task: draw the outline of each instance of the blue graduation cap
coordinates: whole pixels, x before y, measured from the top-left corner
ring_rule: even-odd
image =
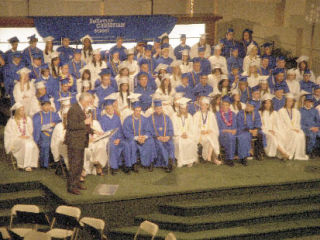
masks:
[[[269,42],[267,42],[263,44],[262,47],[267,48],[267,47],[271,47],[273,44]]]
[[[193,63],[200,62],[201,62],[201,59],[198,57],[194,57],[192,60]]]
[[[310,74],[311,74],[311,71],[308,69],[305,70],[303,75]]]
[[[199,73],[200,77],[204,76],[208,76],[208,74],[206,74],[206,73],[202,71],[201,73],[200,71],[200,75]]]
[[[115,50],[114,48],[111,52],[112,55],[116,53],[120,53],[120,49],[115,48]]]
[[[251,99],[249,99],[246,104],[248,104],[254,106],[255,106],[255,101]]]
[[[139,63],[140,66],[144,64],[149,64],[148,60],[143,58],[143,59],[140,60]]]
[[[269,56],[268,55],[264,55],[260,58],[263,59],[269,59]]]
[[[275,68],[272,73],[274,74],[272,75],[276,75],[280,73],[284,73],[284,69],[280,68]]]
[[[281,85],[276,85],[275,84],[274,89],[275,92],[280,90],[284,90],[283,86]]]
[[[232,51],[238,50],[240,49],[236,46],[232,47],[232,49],[231,47]]]
[[[12,55],[14,58],[22,58],[22,53],[19,51],[14,52]]]
[[[252,90],[252,93],[256,91],[259,91],[260,90],[260,86],[259,85],[255,85],[257,86],[252,87],[251,92]]]
[[[205,47],[201,46],[202,47],[198,47],[198,52],[204,52],[205,51]]]
[[[308,94],[306,95],[305,96],[305,101],[312,101],[313,103],[314,99],[313,97],[312,94]]]
[[[318,85],[315,85],[314,90],[316,90],[320,89],[320,85],[316,84]]]
[[[160,43],[161,41],[162,40],[158,37],[154,39],[155,44],[156,43]]]
[[[180,39],[182,38],[186,38],[186,34],[181,34]]]
[[[38,39],[34,33],[33,35],[32,35],[28,37],[27,38],[31,41],[38,41]]]
[[[242,82],[247,82],[247,76],[240,76],[240,77],[239,81]]]
[[[285,60],[285,57],[283,56],[278,56],[277,59],[277,61]]]
[[[234,31],[234,29],[232,28],[228,28],[227,31],[227,33],[233,33]]]
[[[49,96],[47,94],[45,95],[44,95],[40,97],[39,96],[39,101],[41,104],[42,105],[46,103],[51,103],[50,100]]]
[[[227,95],[226,95],[222,97],[221,101],[224,102],[232,103],[232,99]]]
[[[13,37],[9,39],[8,38],[8,42],[12,44],[12,43],[19,42],[19,39],[15,36]]]
[[[140,101],[136,101],[132,103],[131,104],[132,108],[134,109],[140,107],[141,107],[141,105]]]
[[[62,85],[69,84],[69,78],[68,77],[66,78],[60,80],[60,81]]]
[[[148,73],[141,71],[137,74],[137,78],[140,79],[141,76],[147,76],[148,78]]]
[[[161,45],[161,49],[169,48],[169,44],[167,43],[165,43]]]
[[[181,79],[185,78],[189,78],[189,73],[183,73],[181,77],[183,78]]]
[[[247,28],[243,30],[243,34],[245,32],[249,32],[247,33],[252,34],[254,32],[250,29]]]
[[[231,64],[231,69],[240,69],[240,67],[238,63],[235,63]]]
[[[42,58],[42,54],[40,53],[35,52],[35,53],[32,54],[33,59],[41,59]]]
[[[81,54],[81,49],[74,49],[74,54]]]
[[[41,69],[49,69],[49,65],[45,63],[46,64],[42,64],[41,66]]]
[[[87,91],[87,92],[93,95],[96,93],[96,90],[94,89],[90,90]]]
[[[153,51],[152,50],[153,46],[149,44],[145,46],[145,50]]]
[[[101,76],[111,74],[111,70],[108,68],[104,68],[104,70],[103,68],[99,74]]]
[[[162,101],[159,99],[157,99],[153,101],[154,107],[161,107],[162,105]]]

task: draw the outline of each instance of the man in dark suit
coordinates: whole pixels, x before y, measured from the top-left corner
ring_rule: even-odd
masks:
[[[84,161],[84,151],[86,147],[88,147],[89,138],[89,134],[93,134],[93,131],[90,126],[92,125],[92,118],[86,116],[86,109],[92,104],[93,98],[90,93],[82,93],[80,97],[78,102],[72,105],[67,114],[67,123],[65,139],[65,144],[67,145],[67,149],[69,161],[69,172],[67,180],[67,188],[68,192],[74,194],[79,195],[81,190],[86,190],[86,187],[80,183],[80,179],[83,167]]]

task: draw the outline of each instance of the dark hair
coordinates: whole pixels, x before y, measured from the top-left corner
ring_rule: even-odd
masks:
[[[160,89],[161,89],[164,94],[165,92],[164,80],[161,80]],[[168,94],[170,94],[172,90],[171,82],[169,78],[168,92]]]
[[[228,80],[230,84],[230,82],[229,79],[223,79],[222,81],[221,79],[218,85],[218,88],[221,93],[222,91],[222,86],[223,82],[227,80],[227,82]],[[230,85],[229,83],[228,85],[227,89],[228,93],[230,90]]]
[[[57,59],[59,58],[57,56],[55,59],[54,57],[51,61],[51,64],[52,74],[54,77],[58,77],[60,73],[60,69],[58,66],[58,73],[56,70],[53,62]]]
[[[97,63],[94,57],[92,60],[92,62],[95,68],[97,65]],[[102,57],[99,61],[100,66],[101,68],[102,62]]]
[[[83,52],[85,57],[87,57],[86,52],[85,50],[89,50],[89,54],[88,52],[89,56],[92,56],[92,52],[93,50],[91,41],[89,39],[90,44],[88,48],[86,49],[85,45],[83,45]]]
[[[212,74],[215,74],[216,71],[219,71],[221,75],[222,73],[222,72],[221,68],[215,68],[213,69],[212,70]]]
[[[266,100],[262,102],[260,109],[259,109],[262,113],[266,110],[265,105],[267,101],[268,100]],[[271,99],[270,102],[271,100],[270,114],[274,111],[273,103]]]
[[[302,70],[301,64],[304,63],[305,65],[305,70],[304,71],[309,69],[308,62],[307,61],[303,61],[298,64],[299,71],[301,74]]]
[[[44,51],[47,56],[48,54],[48,50],[54,51],[53,50],[53,43],[51,49],[48,48],[48,44],[46,43],[45,47],[45,51]]]
[[[242,34],[242,41],[244,41],[244,35],[246,31],[249,35],[249,40],[251,43],[252,39],[252,33],[253,32],[249,31],[244,30]]]
[[[84,74],[88,74],[89,75],[89,79],[87,80],[91,80],[91,73],[89,69],[85,69],[82,74],[81,77],[82,81],[84,77]]]
[[[212,109],[215,114],[216,112],[216,110],[218,99],[222,97],[222,95],[220,94],[218,94],[214,96],[211,102]]]
[[[124,101],[124,97],[122,92],[121,89],[121,88],[123,84],[128,84],[126,83],[121,83],[119,87],[120,96],[122,100],[123,101]],[[127,90],[126,93],[127,91],[127,96],[129,96],[129,86]],[[126,100],[128,105],[129,106],[130,106],[128,97]]]

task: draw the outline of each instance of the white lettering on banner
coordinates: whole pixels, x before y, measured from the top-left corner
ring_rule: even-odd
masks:
[[[94,32],[97,33],[108,33],[110,30],[110,28],[124,28],[126,24],[127,23],[121,22],[114,22],[114,19],[111,18],[107,19],[94,18],[90,18],[89,20],[89,24],[94,24],[95,26]]]

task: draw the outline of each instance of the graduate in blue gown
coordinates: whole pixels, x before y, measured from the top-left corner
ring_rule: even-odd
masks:
[[[153,74],[155,69],[157,65],[156,59],[153,58],[152,53],[152,45],[146,45],[145,50],[144,56],[138,59],[138,62],[141,69],[141,65],[146,64],[148,65],[148,73],[152,75]]]
[[[116,45],[112,47],[109,51],[110,55],[114,55],[112,54],[117,51],[119,53],[119,57],[120,61],[123,61],[127,59],[127,57],[126,48],[122,45],[123,43],[123,37],[119,36],[120,37],[117,37],[116,41]]]
[[[30,72],[29,76],[31,80],[33,79],[35,80],[41,76],[41,68],[42,62],[41,57],[42,59],[42,54],[36,53],[35,52],[32,56],[32,65],[30,66],[29,67],[31,71],[31,74]]]
[[[174,134],[173,125],[171,119],[163,111],[162,104],[162,100],[154,100],[154,112],[149,118],[149,124],[151,127],[152,136],[154,140],[156,149],[156,154],[155,167],[164,167],[166,170],[166,172],[171,172],[173,168],[173,165],[175,157],[174,152],[175,154],[174,147],[173,138]]]
[[[45,84],[45,88],[46,86],[47,93],[50,97],[54,97],[56,92],[58,91],[58,85],[57,80],[53,78],[50,74],[50,72],[48,64],[42,64],[41,67],[40,73],[40,77],[36,79],[35,83],[43,81]]]
[[[213,88],[209,85],[208,84],[208,77],[206,73],[201,73],[200,76],[200,81],[193,89],[193,95],[197,98],[201,96],[209,96],[209,94],[213,92]]]
[[[223,44],[222,52],[222,56],[229,58],[231,55],[231,49],[238,46],[239,48],[239,46],[235,39],[234,38],[234,29],[230,28],[227,30],[226,37],[220,40],[220,43]]]
[[[13,60],[9,63],[5,65],[3,74],[4,80],[5,93],[10,96],[11,101],[13,101],[13,92],[15,81],[18,81],[20,78],[19,74],[17,72],[24,67],[25,67],[24,63],[22,60],[22,56],[21,52],[17,51],[11,55],[12,59]]]
[[[246,104],[246,108],[240,111],[237,115],[237,150],[240,161],[244,166],[247,166],[247,159],[250,155],[251,146],[252,142],[252,139],[255,139],[254,144],[254,155],[258,160],[262,160],[263,146],[263,134],[261,130],[262,123],[261,118],[259,112],[254,109],[254,104],[252,100],[248,100]]]
[[[300,89],[305,91],[311,93],[313,92],[313,88],[317,85],[309,79],[311,79],[311,72],[308,68],[303,74],[303,79],[304,80],[300,81]]]
[[[284,69],[280,68],[278,68],[273,70],[274,81],[275,82],[271,84],[269,81],[269,85],[270,89],[274,90],[275,87],[278,86],[282,87],[284,91],[284,93],[288,93],[289,92],[289,88],[286,82],[285,77],[285,73]]]
[[[176,47],[174,49],[174,54],[177,60],[181,60],[182,58],[182,51],[186,49],[190,51],[191,47],[186,44],[186,34],[181,34],[180,39],[181,43]]]
[[[74,54],[74,50],[73,48],[69,46],[70,42],[70,38],[66,36],[63,36],[62,39],[62,46],[58,47],[56,51],[60,53],[59,57],[60,57],[61,64],[65,64],[66,63],[68,64],[70,60],[72,60]]]
[[[200,68],[201,72],[202,72],[208,75],[212,73],[211,65],[210,61],[206,58],[205,57],[205,47],[199,47],[198,50],[199,59],[200,63]]]
[[[32,59],[34,54],[40,54],[41,58],[41,62],[43,63],[44,61],[43,52],[38,47],[37,49],[37,44],[38,40],[35,35],[33,35],[28,37],[30,46],[29,46],[23,50],[23,60],[25,64],[26,67],[31,67],[33,63]]]
[[[117,82],[114,77],[112,77],[111,69],[107,68],[103,68],[99,74],[100,75],[100,79],[98,79],[95,81],[94,88],[97,89],[101,84],[101,79],[104,78],[109,78],[111,83],[111,85],[115,90],[118,89],[118,85]]]
[[[239,45],[239,54],[240,58],[244,58],[247,54],[247,49],[250,44],[254,44],[257,47],[258,51],[258,55],[260,55],[260,51],[259,46],[256,41],[255,42],[252,38],[253,31],[251,29],[245,28],[242,34],[242,39]]]
[[[81,49],[74,49],[74,54],[73,59],[69,61],[69,73],[76,79],[80,79],[81,77],[80,69],[82,69],[86,64],[84,60],[81,60]]]
[[[107,64],[107,68],[109,68],[111,72],[111,75],[113,78],[117,76],[119,72],[119,66],[121,62],[120,59],[120,51],[116,49],[114,49],[112,53],[111,55],[110,53],[110,59],[108,63]]]
[[[251,93],[249,87],[248,88],[247,76],[241,76],[239,80],[239,88],[240,100],[242,103],[246,103],[251,97]]]
[[[285,102],[285,100],[284,91],[282,86],[275,86],[274,91],[274,95],[276,95],[272,98],[273,108],[275,111],[279,111],[283,106],[284,108]]]
[[[142,59],[140,62],[140,72],[136,75],[134,79],[134,84],[136,88],[138,84],[138,77],[142,72],[147,73],[148,79],[148,84],[147,82],[148,87],[154,91],[158,88],[154,78],[152,74],[149,70],[150,65],[147,59]]]
[[[55,125],[61,121],[57,113],[50,111],[51,105],[50,101],[47,95],[45,95],[40,99],[41,106],[41,110],[33,116],[33,136],[34,140],[38,146],[40,151],[39,160],[40,158],[40,166],[43,168],[49,168],[50,148],[51,138],[53,129]]]
[[[276,57],[272,55],[272,48],[273,44],[269,42],[267,42],[262,45],[262,46],[264,49],[264,55],[263,53],[262,58],[268,58],[269,60],[269,61],[268,65],[269,69],[274,69],[276,66]]]
[[[320,105],[320,85],[316,85],[314,88],[313,98],[314,104],[314,106],[315,108]]]
[[[256,111],[260,111],[259,110],[261,106],[261,101],[260,86],[258,85],[251,88],[251,98],[252,102],[254,105]]]
[[[236,143],[237,123],[236,114],[230,110],[230,105],[232,101],[232,100],[229,96],[225,96],[223,97],[222,98],[222,102],[220,111],[216,113],[216,116],[219,129],[219,139],[220,145],[224,148],[225,152],[225,158],[224,163],[229,166],[234,166],[234,162],[233,161],[235,153],[236,147]]]
[[[195,94],[194,96],[193,89],[190,87],[189,82],[189,73],[183,73],[181,77],[181,84],[175,88],[175,91],[178,93],[184,93],[183,96],[187,98],[191,99],[191,101],[195,101],[196,99]]]
[[[60,91],[56,92],[54,95],[54,100],[56,111],[59,111],[61,107],[61,105],[59,99],[67,97],[71,97],[71,104],[77,103],[76,102],[75,94],[70,91],[69,78],[67,78],[60,80],[60,82],[61,87]]]
[[[196,58],[193,58],[193,69],[189,74],[189,86],[192,88],[194,88],[200,81],[201,65],[200,60],[197,56]]]
[[[319,149],[320,143],[320,117],[319,113],[313,106],[313,98],[311,94],[309,94],[305,96],[304,106],[300,109],[301,117],[301,127],[305,134],[306,138],[306,146],[307,154],[311,157],[309,158],[314,158],[316,155],[314,150]]]
[[[170,66],[173,61],[174,60],[170,57],[169,56],[169,49],[170,45],[167,43],[165,43],[161,45],[161,56],[157,59],[156,64],[158,65],[162,63],[162,64],[166,64],[166,65]],[[171,72],[171,68],[168,68],[168,72],[172,73]]]
[[[151,106],[152,104],[152,99],[151,95],[155,92],[148,86],[148,74],[144,72],[140,72],[137,77],[138,79],[138,84],[134,91],[134,93],[136,93],[141,94],[140,99],[140,105],[142,109],[142,111],[146,112]]]
[[[120,166],[122,166],[122,156],[124,160],[125,166],[128,170],[126,170],[127,173],[134,164],[131,163],[129,143],[125,140],[122,127],[120,118],[115,113],[113,106],[115,99],[109,98],[107,97],[104,103],[104,109],[102,113],[101,117],[99,121],[102,129],[105,132],[116,129],[118,130],[110,137],[107,147],[107,150],[109,158],[109,163],[111,170],[112,175],[116,174]],[[133,168],[136,170],[138,169],[135,167]]]
[[[231,73],[232,69],[233,66],[237,66],[241,72],[243,68],[243,59],[239,57],[239,51],[237,46],[236,46],[231,49],[231,55],[228,59],[227,57],[227,64],[228,72]]]
[[[267,76],[270,75],[271,72],[269,66],[269,58],[267,56],[263,56],[261,59],[261,65],[259,69],[258,70],[259,74],[263,76]]]
[[[133,110],[133,114],[129,116],[124,120],[123,125],[123,132],[127,141],[128,141],[130,149],[130,160],[131,164],[136,164],[139,157],[143,167],[148,167],[149,171],[153,171],[153,166],[156,155],[155,146],[151,131],[150,125],[148,119],[141,115],[142,108],[139,99],[133,99],[131,104]]]
[[[105,98],[106,97],[115,92],[117,92],[117,89],[116,89],[112,86],[111,81],[110,74],[106,74],[107,71],[109,71],[109,69],[105,69],[107,70],[102,70],[99,75],[101,76],[101,84],[95,90],[95,97],[97,97],[98,101],[98,107],[101,108]]]
[[[12,63],[13,58],[13,54],[17,52],[18,52],[17,47],[18,49],[19,39],[15,36],[9,39],[8,40],[9,44],[10,42],[11,48],[12,49],[7,50],[5,53],[5,60],[6,64]]]

